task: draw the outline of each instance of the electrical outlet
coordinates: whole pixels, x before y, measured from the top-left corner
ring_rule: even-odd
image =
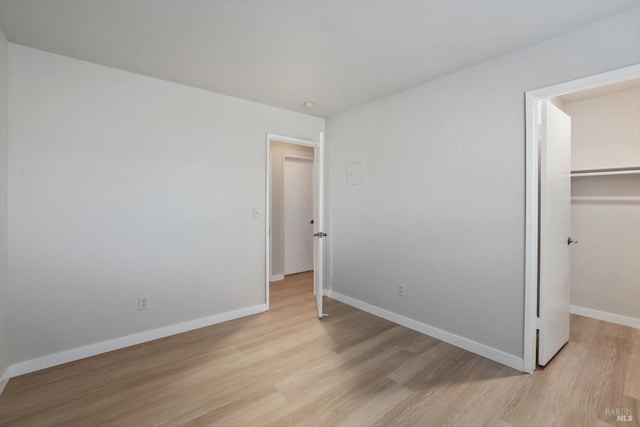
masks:
[[[140,296],[142,297],[139,297],[139,301],[138,309],[141,310],[147,310],[148,308],[148,297],[144,296]]]
[[[254,219],[256,219],[260,218],[260,212],[258,208],[253,208],[252,213]]]
[[[404,284],[400,284],[398,285],[398,289],[397,291],[399,296],[404,296],[405,294],[405,286]]]

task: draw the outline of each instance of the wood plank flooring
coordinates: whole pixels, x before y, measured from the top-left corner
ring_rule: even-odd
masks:
[[[321,321],[316,318],[310,273],[289,276],[271,286],[271,308],[269,312],[135,346],[11,379],[0,399],[0,425],[5,426],[269,426],[585,426],[640,426],[640,330],[572,315],[571,341],[546,368],[527,375],[327,298],[324,303],[329,316]],[[632,411],[632,422],[616,421],[615,408]]]

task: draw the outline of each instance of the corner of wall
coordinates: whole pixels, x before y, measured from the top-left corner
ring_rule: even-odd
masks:
[[[7,237],[7,163],[8,141],[8,74],[7,70],[8,54],[8,41],[0,28],[0,394],[8,381],[9,370],[8,365],[8,346],[7,341],[8,337],[7,326]]]
[[[1,396],[11,376],[10,371],[7,367],[0,377],[0,394]]]

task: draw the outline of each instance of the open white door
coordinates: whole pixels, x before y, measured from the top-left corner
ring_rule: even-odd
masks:
[[[324,251],[324,242],[327,235],[324,231],[324,135],[321,131],[318,144],[315,149],[314,157],[315,163],[315,217],[314,240],[314,292],[316,297],[318,317],[322,319],[323,315]]]
[[[541,101],[540,152],[541,165],[540,172],[540,246],[539,329],[538,363],[544,367],[569,340],[569,324],[570,320],[569,305],[569,271],[570,219],[571,195],[571,118],[548,101]]]

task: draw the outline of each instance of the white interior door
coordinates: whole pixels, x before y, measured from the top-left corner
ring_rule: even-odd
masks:
[[[312,159],[306,159],[295,157],[284,157],[283,175],[284,201],[284,274],[290,274],[312,270],[314,266],[314,244],[313,239],[314,227],[312,221],[314,217],[314,163]]]
[[[538,364],[545,366],[553,357],[569,340],[569,326],[570,264],[569,251],[571,191],[571,118],[548,101],[541,101],[540,152],[541,165],[540,170],[540,265],[539,310],[540,324],[538,354]]]
[[[323,317],[323,294],[324,272],[324,243],[326,239],[324,215],[324,135],[321,131],[318,144],[315,150],[314,156],[315,166],[315,192],[314,196],[315,206],[314,251],[314,290],[316,298],[318,317]]]

